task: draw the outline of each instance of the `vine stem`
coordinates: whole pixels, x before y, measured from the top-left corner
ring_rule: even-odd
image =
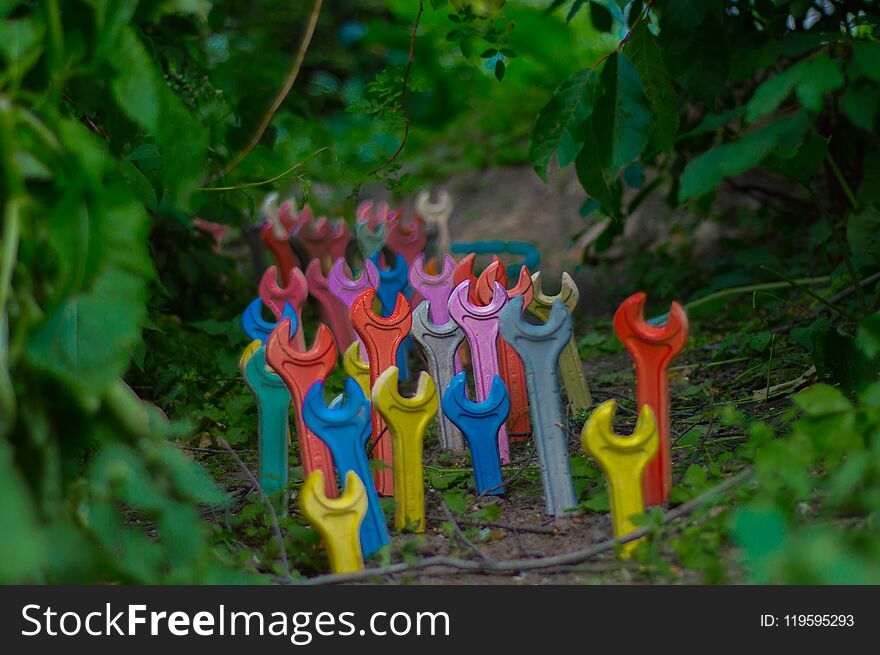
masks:
[[[396,150],[380,165],[368,175],[373,176],[385,168],[397,158],[403,150],[408,140],[410,128],[410,118],[407,106],[407,96],[408,80],[414,60],[414,49],[416,36],[424,8],[423,2],[420,1],[412,29],[409,48],[408,59],[404,72],[402,80],[401,103],[401,109],[404,119],[404,130],[401,142]]]
[[[289,93],[298,76],[314,33],[319,15],[323,4],[323,0],[315,0],[314,4],[301,40],[295,60],[281,89],[264,115],[260,124],[248,143],[220,172],[215,175],[213,179],[220,179],[229,173],[243,161],[257,145],[271,122],[275,114]]]

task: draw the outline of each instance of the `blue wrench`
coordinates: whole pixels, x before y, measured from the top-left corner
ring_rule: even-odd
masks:
[[[281,321],[274,322],[262,319],[262,311],[263,303],[259,296],[248,305],[241,318],[241,324],[246,334],[252,339],[260,340],[264,344],[269,335],[272,331]],[[288,318],[290,319],[291,338],[296,332],[299,324],[299,320],[295,310],[290,303],[285,302],[281,320]]]
[[[383,269],[380,264],[382,254],[381,250],[371,255],[370,259],[377,267],[379,274],[379,285],[377,289],[377,295],[380,301],[383,317],[389,316],[394,312],[397,302],[398,293],[403,293],[407,299],[411,298],[413,290],[409,283],[409,268],[405,259],[400,255],[394,253],[394,262],[390,269]],[[407,358],[413,347],[411,338],[407,337],[398,351],[397,358],[397,365],[399,372],[399,380],[409,380],[409,375],[407,363]]]

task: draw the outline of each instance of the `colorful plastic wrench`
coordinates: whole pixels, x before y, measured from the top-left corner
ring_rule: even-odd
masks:
[[[336,485],[331,455],[327,447],[308,427],[303,419],[302,410],[303,398],[310,387],[318,380],[324,381],[337,363],[337,348],[328,328],[323,324],[319,324],[312,348],[306,351],[297,350],[292,344],[285,331],[288,320],[285,320],[270,334],[266,342],[266,358],[270,366],[281,376],[290,392],[295,415],[302,462],[306,476],[316,470],[324,471],[325,492],[328,497],[336,497]]]
[[[416,532],[424,532],[425,524],[423,454],[423,443],[425,428],[438,412],[439,400],[435,385],[427,373],[420,373],[416,393],[411,399],[398,395],[398,369],[390,366],[375,382],[372,393],[372,401],[387,425],[392,438],[394,451],[394,473],[395,523],[398,530],[410,529]]]
[[[309,294],[309,287],[306,277],[299,268],[294,268],[289,271],[287,284],[282,288],[277,281],[277,266],[271,266],[264,273],[259,284],[258,293],[263,302],[273,313],[278,321],[283,318],[283,303],[289,303],[294,309],[298,317],[302,315],[302,308]],[[295,336],[295,345],[300,349],[305,349],[304,332],[300,321]]]
[[[449,318],[443,325],[436,325],[430,317],[432,303],[428,301],[418,305],[412,314],[412,336],[421,347],[427,361],[429,374],[441,390],[447,388],[455,374],[454,356],[464,338],[464,333],[458,325]],[[443,448],[455,451],[464,451],[464,440],[461,433],[452,420],[444,414],[439,417],[438,425],[439,439]],[[493,440],[497,436],[493,434]]]
[[[323,320],[328,323],[335,338],[339,350],[344,352],[355,339],[354,332],[351,326],[348,308],[329,288],[328,279],[323,275],[321,262],[317,259],[313,259],[307,268],[306,275],[311,296],[317,300]]]
[[[327,283],[330,290],[345,306],[349,312],[354,300],[368,288],[377,289],[379,285],[379,276],[378,267],[369,259],[364,260],[364,268],[359,278],[353,280],[351,270],[343,258],[338,258],[334,264],[327,276]],[[361,351],[362,358],[366,358],[366,351],[362,346]],[[350,325],[350,314],[348,321]],[[358,336],[357,341],[361,343]]]
[[[297,232],[297,240],[307,252],[310,259],[318,259],[322,265],[329,267],[328,262],[332,262],[345,255],[346,248],[351,239],[350,231],[344,221],[338,220],[331,223],[326,217],[321,217],[317,221],[313,221],[310,225],[306,225]]]
[[[411,328],[412,322],[410,307],[402,293],[398,295],[395,309],[390,316],[384,318],[376,315],[372,309],[376,293],[375,289],[367,289],[351,306],[351,318],[354,329],[361,338],[367,350],[370,369],[370,388],[375,390],[376,381],[384,371],[395,365],[398,350]],[[394,494],[393,451],[391,440],[385,436],[385,424],[374,402],[372,409],[372,430],[374,449],[374,458],[384,463],[384,468],[376,472],[375,479],[378,492],[382,495],[388,496]]]
[[[577,503],[569,464],[568,435],[563,412],[558,372],[558,358],[572,334],[572,318],[561,301],[554,301],[547,323],[539,326],[527,323],[523,315],[523,298],[519,296],[511,300],[500,314],[500,333],[523,359],[528,389],[533,436],[540,461],[546,511],[549,515],[560,516]]]
[[[394,263],[389,269],[384,269],[380,266],[381,252],[374,254],[371,259],[377,267],[379,278],[379,284],[376,291],[381,305],[383,316],[389,316],[394,312],[399,293],[409,298],[412,291],[408,281],[408,272],[409,268],[403,256],[395,254]],[[400,371],[401,380],[409,380],[409,375],[407,360],[407,341],[398,351],[396,363]]]
[[[485,306],[473,305],[469,299],[471,283],[466,279],[454,289],[449,300],[449,312],[451,317],[462,329],[468,341],[474,377],[477,400],[482,402],[488,398],[494,377],[499,374],[498,352],[497,345],[499,330],[499,317],[508,300],[503,286],[496,282],[492,302]],[[507,464],[510,460],[508,437],[506,428],[502,426],[498,433],[498,445],[501,464]]]
[[[344,493],[338,498],[330,499],[321,490],[327,486],[321,470],[317,470],[308,475],[300,491],[300,505],[303,516],[314,526],[321,536],[326,546],[332,573],[351,573],[364,569],[364,559],[359,534],[360,525],[366,514],[368,503],[366,489],[363,483],[354,471],[349,471],[346,477]]]
[[[611,399],[603,403],[592,412],[582,431],[582,444],[585,452],[597,462],[605,474],[608,483],[610,506],[615,537],[621,537],[637,529],[631,518],[644,512],[642,489],[643,472],[651,459],[657,454],[659,447],[659,434],[654,414],[649,405],[642,405],[634,432],[631,436],[621,436],[614,434],[612,426],[615,410],[615,401]],[[623,546],[622,557],[629,557],[637,542],[632,540]]]
[[[286,516],[287,510],[288,453],[290,393],[282,379],[266,365],[264,348],[260,340],[255,340],[245,349],[239,364],[244,379],[256,399],[258,414],[258,442],[259,480],[261,493],[272,502],[277,511]]]
[[[576,341],[573,336],[560,357],[560,371],[564,387],[569,401],[575,410],[590,408],[592,401],[588,384],[584,374]],[[560,293],[553,296],[546,295],[542,289],[542,272],[537,272],[532,275],[534,290],[532,302],[527,304],[528,310],[541,321],[547,321],[554,300],[561,300],[566,306],[569,312],[573,312],[579,300],[579,290],[573,279],[567,272],[563,272]]]
[[[412,265],[418,255],[423,252],[427,241],[425,224],[419,216],[414,215],[408,225],[404,225],[402,216],[398,214],[387,222],[386,244],[391,251],[403,256],[408,265]]]
[[[671,450],[669,416],[668,370],[669,363],[686,345],[689,329],[687,316],[682,306],[676,302],[672,303],[666,325],[654,328],[645,322],[643,311],[646,295],[640,291],[625,300],[616,311],[614,318],[615,332],[634,360],[637,383],[638,406],[649,405],[654,412],[657,421],[660,438],[659,452],[648,465],[643,478],[643,490],[645,503],[650,506],[664,504],[667,500],[672,483]]]
[[[462,372],[455,376],[443,395],[442,404],[444,413],[460,429],[468,443],[471,453],[477,493],[481,495],[491,494],[495,495],[504,493],[498,448],[497,433],[510,412],[510,398],[502,380],[498,375],[494,378],[489,396],[484,402],[476,403],[466,397],[466,373]]]
[[[511,411],[507,423],[510,440],[525,440],[531,431],[528,404],[528,395],[522,360],[515,351],[503,338],[499,338],[499,366],[500,374],[510,394]],[[481,273],[476,284],[476,294],[479,305],[491,302],[495,282],[507,278],[500,261],[494,261]],[[524,300],[524,306],[528,306],[533,296],[533,284],[527,268],[522,265],[517,283],[512,288],[505,290],[509,299],[521,295]]]
[[[448,310],[448,299],[455,285],[453,279],[456,268],[456,262],[449,254],[445,255],[443,259],[443,270],[437,275],[429,275],[424,268],[424,254],[419,254],[411,265],[409,272],[409,282],[413,289],[421,294],[430,304],[430,319],[434,324],[442,326],[449,322],[450,318]]]
[[[306,424],[329,446],[339,477],[346,478],[349,471],[355,472],[361,480],[371,480],[371,474],[366,449],[371,433],[371,417],[370,404],[357,382],[351,376],[345,380],[345,395],[340,403],[335,401],[331,408],[324,404],[324,385],[319,380],[308,390],[303,403],[303,414]],[[390,542],[384,516],[374,485],[370,484],[366,491],[368,500],[367,515],[360,528],[360,539],[364,555],[367,557]]]
[[[370,368],[368,363],[361,358],[360,353],[360,344],[352,343],[344,353],[342,365],[345,372],[358,383],[366,397],[370,397]]]
[[[432,236],[431,232],[435,233],[434,253],[438,256],[445,255],[450,252],[450,237],[449,220],[452,214],[453,208],[452,198],[447,191],[439,191],[437,202],[431,202],[429,192],[423,191],[418,194],[415,205],[416,212],[423,217],[429,227],[429,242]]]
[[[361,254],[364,259],[368,259],[378,252],[380,252],[385,245],[386,237],[386,226],[384,222],[372,225],[368,222],[363,222],[359,221],[356,226],[356,237]]]
[[[263,301],[259,298],[255,298],[248,306],[242,316],[241,321],[244,332],[252,339],[257,339],[264,343],[270,334],[280,323],[268,321],[262,318]],[[283,320],[289,321],[291,329],[296,331],[299,325],[299,319],[294,309],[289,303],[285,303],[282,315]]]

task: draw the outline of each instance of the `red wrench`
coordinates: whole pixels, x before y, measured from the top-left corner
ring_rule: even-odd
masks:
[[[307,252],[310,259],[318,259],[322,265],[322,270],[329,270],[330,264],[337,259],[344,256],[348,244],[351,238],[348,228],[344,221],[339,220],[332,223],[325,217],[321,217],[310,225],[306,225],[297,232],[297,240]]]
[[[471,282],[469,300],[474,304],[478,304],[478,300],[476,294],[476,287],[477,277],[474,272],[474,266],[476,257],[476,253],[470,253],[462,258],[457,265],[453,277],[454,286],[457,286],[467,279]],[[497,280],[505,287],[507,283],[507,276],[505,268],[502,266],[500,275],[497,276]],[[493,262],[501,262],[497,255],[493,255]]]
[[[305,425],[302,411],[303,399],[309,388],[318,380],[324,382],[337,363],[337,349],[329,329],[323,324],[319,324],[313,346],[307,351],[297,350],[288,339],[290,319],[285,319],[278,324],[267,339],[265,349],[266,361],[283,380],[290,392],[292,404],[295,410],[297,430],[300,445],[301,457],[306,477],[314,470],[321,470],[324,476],[325,495],[336,498],[336,485],[332,457],[327,445]]]
[[[397,350],[411,329],[412,321],[410,306],[403,294],[399,292],[394,310],[388,318],[377,315],[373,310],[376,290],[369,287],[353,303],[350,309],[352,325],[364,344],[367,351],[370,373],[370,384],[371,388],[382,373],[390,367],[396,365]],[[373,458],[381,460],[386,466],[375,474],[375,483],[379,494],[387,496],[393,495],[394,489],[392,440],[386,430],[384,422],[374,405],[371,409],[372,415],[372,441],[374,445]]]
[[[400,214],[396,214],[387,221],[386,234],[386,244],[390,250],[403,256],[409,267],[413,264],[417,256],[423,252],[427,241],[426,227],[423,221],[418,215],[414,215],[408,226],[404,224]]]
[[[508,431],[511,441],[525,441],[531,430],[528,405],[528,393],[522,360],[516,352],[500,335],[498,339],[499,372],[508,389],[511,405],[510,414],[507,420]],[[495,280],[506,285],[506,275],[505,268],[497,258],[481,273],[476,284],[476,294],[479,304],[486,305],[492,301]],[[523,308],[527,307],[532,300],[534,288],[530,274],[526,266],[522,266],[518,283],[506,291],[509,300],[517,296],[523,296]]]
[[[685,346],[688,336],[688,320],[684,308],[677,302],[672,303],[666,324],[661,327],[653,327],[644,320],[643,310],[646,297],[645,293],[639,291],[623,301],[615,313],[614,320],[615,332],[634,360],[637,383],[638,406],[648,405],[654,412],[659,429],[660,443],[659,451],[645,468],[642,480],[644,501],[646,505],[661,505],[667,501],[671,485],[671,454],[668,381],[668,367],[670,362]]]
[[[318,302],[323,320],[329,324],[338,348],[342,352],[346,351],[355,338],[351,324],[348,309],[336,295],[332,293],[329,287],[327,278],[322,274],[321,263],[318,259],[313,259],[307,267],[306,276],[310,293]]]
[[[288,276],[288,282],[282,289],[277,282],[276,266],[271,266],[264,273],[259,285],[259,296],[265,305],[271,309],[277,320],[282,320],[283,307],[285,302],[291,304],[295,311],[299,320],[296,333],[294,337],[294,343],[297,349],[305,350],[304,332],[302,326],[302,309],[309,293],[309,288],[306,278],[301,270],[296,267],[292,268]]]

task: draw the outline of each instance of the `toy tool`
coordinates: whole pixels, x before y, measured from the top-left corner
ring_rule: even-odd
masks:
[[[264,343],[270,334],[280,323],[267,321],[262,316],[263,301],[259,298],[255,298],[247,307],[242,315],[241,322],[244,332],[252,339],[257,339]],[[299,324],[298,316],[293,308],[289,303],[285,303],[282,313],[283,320],[288,320],[292,329],[296,331]]]
[[[303,419],[302,406],[304,395],[316,380],[324,381],[335,366],[337,358],[337,350],[332,336],[328,328],[323,324],[319,324],[312,349],[301,351],[294,348],[285,331],[286,319],[270,334],[266,342],[266,360],[284,381],[291,394],[292,403],[294,408],[302,462],[306,476],[314,470],[324,471],[325,492],[328,497],[336,497],[336,486],[330,453],[326,445],[308,428]]]
[[[592,403],[589,387],[585,377],[576,342],[573,336],[560,357],[560,371],[567,396],[574,409],[587,409]],[[554,300],[561,300],[566,306],[569,312],[573,312],[579,300],[579,293],[577,285],[568,273],[563,272],[560,293],[554,296],[545,295],[542,290],[542,275],[540,271],[532,275],[534,290],[532,302],[527,304],[529,312],[542,321],[547,321]]]
[[[361,344],[352,343],[343,355],[343,370],[359,384],[365,396],[369,397],[370,393],[370,369],[369,364],[362,359],[359,352]]]
[[[477,277],[474,270],[476,257],[476,253],[470,253],[462,258],[457,265],[453,277],[454,286],[457,286],[467,279],[471,284],[469,295],[470,299],[473,304],[479,304],[476,294],[476,289]],[[507,276],[505,271],[498,280],[504,287],[507,283]],[[500,263],[500,259],[495,255],[492,255],[492,263]]]
[[[364,259],[364,268],[359,278],[353,280],[351,270],[343,258],[337,259],[327,277],[328,286],[332,293],[338,297],[349,311],[354,300],[368,288],[378,289],[379,284],[379,275],[377,266],[369,259]],[[366,358],[366,352],[361,343],[361,358]],[[355,334],[356,338],[360,344],[360,338]],[[350,314],[348,322],[350,323]]]
[[[366,260],[370,258],[384,247],[386,242],[386,226],[384,222],[373,225],[367,222],[361,222],[359,221],[356,226],[356,236],[358,244],[362,257]]]
[[[418,194],[415,205],[416,211],[426,222],[428,230],[428,247],[430,251],[438,256],[444,256],[450,252],[450,237],[449,222],[453,209],[452,199],[449,193],[445,191],[439,191],[437,202],[430,202],[430,193],[423,191]]]
[[[528,395],[522,361],[518,355],[503,338],[499,338],[498,346],[500,374],[510,395],[511,410],[507,425],[511,440],[524,440],[531,431],[528,406]],[[496,280],[506,286],[506,275],[500,261],[496,260],[489,265],[477,279],[476,294],[479,304],[486,304],[491,301]],[[527,268],[522,265],[517,284],[506,290],[508,299],[518,296],[523,296],[525,307],[531,302],[533,294],[533,284]]]
[[[278,320],[283,319],[283,305],[286,301],[293,307],[298,317],[302,316],[302,310],[309,293],[309,287],[306,277],[299,268],[290,269],[286,284],[282,289],[277,282],[277,266],[271,266],[264,273],[260,281],[258,291],[263,303],[271,310]],[[300,349],[305,349],[304,331],[300,321],[295,336],[295,346]]]
[[[314,258],[306,269],[306,276],[311,294],[318,302],[323,320],[328,323],[335,339],[339,350],[345,350],[355,339],[354,332],[351,326],[348,309],[338,297],[330,291],[327,278],[323,275],[320,261]]]
[[[443,395],[442,404],[443,410],[447,417],[460,429],[468,443],[471,452],[477,493],[481,495],[488,494],[500,494],[504,492],[498,448],[497,434],[510,412],[510,399],[502,379],[498,376],[494,377],[489,395],[485,401],[476,403],[466,397],[466,374],[462,372],[455,376]]]
[[[402,217],[399,213],[386,223],[387,227],[386,234],[386,244],[389,249],[404,258],[407,264],[411,266],[417,256],[423,252],[426,242],[426,233],[425,224],[419,216],[414,216],[408,225],[404,225]]]
[[[383,372],[394,365],[398,350],[412,326],[412,319],[409,305],[402,293],[398,295],[396,307],[390,316],[384,318],[374,314],[372,307],[377,292],[373,289],[368,289],[352,303],[351,318],[354,329],[361,338],[367,350],[370,370],[370,387],[374,390],[376,381]],[[392,495],[394,487],[393,465],[393,452],[390,438],[385,438],[385,425],[374,403],[372,407],[372,430],[374,449],[374,457],[385,464],[385,468],[377,472],[375,477],[377,490],[382,495]]]
[[[394,454],[394,472],[395,522],[398,530],[409,528],[416,532],[423,532],[425,528],[423,453],[423,439],[426,426],[436,414],[439,407],[439,400],[435,385],[427,373],[420,373],[416,394],[411,399],[398,395],[398,369],[392,366],[383,372],[373,385],[372,400],[388,427],[393,442]]]
[[[421,294],[430,304],[430,320],[437,325],[445,325],[450,319],[448,311],[448,299],[455,285],[453,279],[456,267],[455,260],[448,254],[443,257],[443,270],[437,275],[429,275],[424,268],[424,254],[419,254],[413,262],[409,271],[409,282],[413,289]]]
[[[221,254],[223,241],[229,230],[230,225],[208,221],[200,218],[196,218],[192,221],[194,227],[200,231],[211,236],[214,241],[212,248],[213,252]]]
[[[303,401],[303,414],[306,424],[329,446],[339,478],[346,478],[350,470],[355,472],[361,480],[372,480],[366,450],[371,432],[371,415],[370,404],[357,382],[350,377],[345,380],[345,397],[335,399],[331,407],[324,405],[324,384],[318,380],[308,391]],[[374,485],[368,484],[366,491],[368,501],[366,517],[360,527],[360,539],[364,555],[368,557],[378,549],[390,543],[383,513]]]
[[[612,424],[616,407],[613,399],[603,403],[594,410],[582,430],[582,443],[585,452],[597,462],[605,474],[607,480],[614,533],[615,537],[621,537],[637,529],[631,518],[644,512],[642,489],[642,478],[645,468],[659,450],[659,435],[654,414],[649,405],[642,405],[634,432],[631,436],[618,436],[613,431]],[[627,558],[637,543],[633,541],[623,545],[622,555]]]
[[[499,331],[499,317],[507,301],[507,295],[501,284],[496,282],[494,295],[490,304],[483,306],[474,305],[469,299],[471,283],[466,279],[454,289],[449,300],[449,312],[451,317],[462,329],[468,341],[474,376],[477,400],[483,401],[488,398],[494,377],[499,374],[497,342]],[[509,464],[509,448],[507,430],[502,426],[498,433],[498,442],[501,464]]]
[[[287,511],[288,450],[289,427],[288,415],[291,396],[282,379],[273,371],[267,367],[265,360],[265,350],[259,340],[254,340],[244,351],[239,365],[246,383],[254,395],[257,403],[258,415],[259,481],[261,493],[271,501],[278,512],[286,515]]]
[[[512,299],[502,311],[500,319],[500,333],[517,352],[523,360],[528,388],[532,430],[540,462],[547,515],[560,516],[577,503],[572,480],[568,454],[568,437],[563,413],[557,368],[559,356],[572,334],[572,318],[561,301],[554,301],[547,323],[539,326],[527,323],[523,314],[523,298],[519,296]]]
[[[330,222],[324,216],[317,220],[303,226],[297,233],[297,240],[307,253],[310,259],[318,259],[324,265],[328,262],[332,262],[345,255],[346,248],[351,238],[347,225],[341,220]]]
[[[377,267],[379,275],[379,284],[377,288],[377,293],[382,309],[382,315],[387,317],[393,312],[397,302],[398,294],[402,294],[408,298],[413,294],[408,281],[408,266],[403,256],[394,254],[394,264],[388,269],[384,269],[380,266],[381,252],[373,254],[372,261]],[[409,375],[406,353],[407,343],[406,340],[398,352],[396,363],[400,371],[401,380],[409,380]]]
[[[445,389],[453,379],[455,373],[454,356],[464,337],[464,333],[458,325],[450,319],[442,325],[435,324],[430,317],[431,311],[431,300],[418,305],[412,313],[412,334],[415,341],[421,346],[427,362],[429,374],[440,389]],[[464,440],[458,428],[447,416],[441,415],[438,424],[439,439],[442,447],[454,451],[464,451]],[[498,436],[493,432],[493,440]]]
[[[645,503],[650,506],[666,503],[671,486],[671,446],[669,432],[668,366],[670,362],[685,346],[688,336],[688,320],[684,309],[678,302],[672,302],[667,323],[661,327],[649,326],[644,319],[643,311],[646,295],[639,291],[625,300],[616,311],[614,318],[615,333],[632,356],[636,370],[638,406],[649,405],[654,412],[658,426],[660,438],[659,451],[646,468],[643,479],[643,491]]]
[[[348,471],[345,482],[345,490],[339,498],[331,499],[322,493],[322,487],[327,488],[322,471],[317,470],[309,474],[300,491],[300,505],[303,516],[310,522],[321,535],[326,547],[332,573],[351,573],[364,569],[364,559],[359,536],[360,525],[366,514],[368,503],[367,494],[364,484],[354,471]]]
[[[488,241],[453,242],[450,247],[450,252],[454,254],[468,253],[483,254],[509,254],[523,258],[521,262],[507,265],[507,273],[509,277],[515,277],[518,273],[519,266],[524,265],[531,270],[537,270],[540,265],[540,254],[536,247],[531,243],[520,241],[503,241],[487,240]]]

